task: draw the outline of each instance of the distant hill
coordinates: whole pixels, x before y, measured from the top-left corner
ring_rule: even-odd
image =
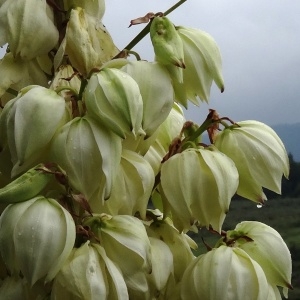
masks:
[[[296,123],[292,124],[279,124],[271,126],[282,140],[288,152],[292,154],[294,159],[296,162],[300,162],[300,123]]]

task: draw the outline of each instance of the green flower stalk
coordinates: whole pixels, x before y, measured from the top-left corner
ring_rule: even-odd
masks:
[[[288,177],[289,173],[289,162],[286,150],[282,142],[273,129],[263,123],[256,121],[244,121],[236,123],[238,124],[226,128],[215,137],[214,145],[222,152],[233,160],[238,170],[240,179],[237,194],[258,203],[263,203],[266,197],[262,189],[262,186],[279,194],[281,193],[281,180],[282,176]]]
[[[24,202],[9,205],[3,212],[0,218],[0,252],[7,266],[11,273],[17,275],[21,272],[32,287],[40,278],[46,282],[51,281],[58,272],[69,255],[75,243],[75,225],[72,217],[69,212],[65,209],[54,199],[39,196]]]
[[[43,164],[40,164],[35,167],[29,170],[16,179],[14,180],[4,187],[0,189],[0,203],[13,203],[22,202],[30,199],[38,195],[47,185],[51,180],[52,174],[48,173],[43,170]]]

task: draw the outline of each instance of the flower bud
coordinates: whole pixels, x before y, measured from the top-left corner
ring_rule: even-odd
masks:
[[[8,106],[8,113],[3,113],[6,126],[6,135],[14,166],[12,170],[12,177],[37,164],[46,153],[51,140],[58,128],[68,121],[69,115],[64,99],[53,91],[39,86],[28,86],[20,91],[17,97],[12,104]]]
[[[245,294],[247,299],[252,300],[263,300],[268,299],[269,289],[269,285],[262,269],[257,262],[253,260],[241,249],[224,246],[219,247],[211,250],[211,251],[196,258],[187,268],[183,275],[181,290],[181,300],[189,299],[216,300],[222,299],[226,300],[237,299],[245,299]]]
[[[146,279],[146,273],[151,273],[151,249],[150,242],[143,224],[140,220],[132,216],[126,215],[118,215],[113,217],[103,214],[101,215],[95,215],[85,221],[84,225],[90,226],[91,230],[99,237],[100,241],[108,256],[120,269],[124,276],[125,281],[128,287],[134,290],[146,291],[148,287]]]
[[[90,79],[86,88],[84,97],[88,113],[98,121],[123,138],[132,131],[134,135],[141,131],[143,132],[142,128],[143,108],[143,103],[139,87],[135,80],[130,76],[124,72],[117,69],[104,68],[98,73],[93,75]]]
[[[53,287],[51,294],[51,299],[56,300],[62,300],[87,299],[85,300],[101,299],[124,300],[128,299],[128,293],[122,274],[116,266],[107,256],[102,246],[95,244],[89,243],[89,241],[77,248],[74,248],[67,260],[54,280]]]
[[[229,239],[234,238],[235,241],[234,246],[242,249],[254,260],[262,267],[270,284],[284,287],[284,294],[287,299],[287,288],[291,288],[291,282],[292,264],[290,251],[279,233],[271,227],[260,222],[252,221],[245,221],[240,223],[239,223],[233,231],[227,231],[227,238]]]
[[[222,93],[224,90],[224,84],[221,72],[221,57],[219,49],[213,38],[205,32],[198,29],[181,27],[177,27],[177,31],[182,41],[186,68],[183,71],[183,83],[174,81],[174,87],[177,101],[184,105],[186,108],[187,104],[187,99],[197,105],[199,104],[198,97],[203,101],[208,102],[212,83],[214,81],[221,91]]]
[[[121,162],[112,190],[110,198],[105,202],[105,206],[108,212],[113,215],[122,214],[135,215],[136,212],[139,212],[142,218],[145,219],[148,202],[154,185],[155,177],[152,169],[150,165],[141,155],[129,150],[123,150]]]
[[[150,35],[156,56],[156,60],[161,63],[167,65],[172,64],[176,66],[181,68],[185,68],[184,59],[183,49],[183,45],[181,40],[172,22],[165,16],[161,17],[157,16],[152,20],[150,28]]]
[[[143,117],[142,126],[148,137],[151,136],[156,130],[165,120],[171,111],[173,104],[173,89],[170,78],[167,71],[158,63],[151,63],[144,61],[132,61],[125,65],[121,70],[129,74],[137,83],[139,87],[143,102]]]
[[[170,208],[172,215],[172,219],[176,228],[180,231],[190,229],[196,219],[202,226],[209,227],[210,224],[215,230],[220,231],[227,212],[228,212],[231,199],[235,193],[238,185],[238,173],[232,160],[212,146],[207,148],[189,149],[173,156],[161,165],[161,188],[166,198],[165,200]]]
[[[282,142],[276,133],[269,126],[257,121],[242,121],[225,129],[220,133],[216,135],[214,143],[217,148],[233,160],[238,170],[240,180],[237,194],[253,201],[263,203],[266,198],[261,187],[264,187],[277,193],[281,193],[281,181],[282,175],[288,178],[289,170],[289,162],[287,153]]]
[[[67,210],[66,210],[53,199],[39,196],[25,202],[10,205],[5,209],[0,218],[0,252],[7,266],[11,273],[17,274],[21,271],[25,278],[33,286],[36,281],[45,277],[45,281],[51,281],[55,276],[70,253],[75,241],[75,225],[73,219]]]
[[[53,13],[46,1],[21,0],[19,1],[6,1],[0,8],[0,47],[8,42],[10,50],[16,59],[29,60],[41,55],[46,54],[53,48],[54,48],[59,38],[59,34],[53,21]]]
[[[85,77],[94,69],[100,67],[118,53],[118,51],[104,25],[95,18],[90,15],[81,7],[76,8],[71,10],[70,17],[66,30],[66,35],[59,48],[54,61],[55,70],[60,65],[64,55],[67,54],[72,66],[76,69]]]
[[[96,202],[102,203],[103,200],[109,198],[113,182],[120,163],[121,155],[121,139],[112,132],[101,127],[92,119],[87,116],[82,118],[76,118],[71,121],[60,128],[53,140],[51,147],[50,154],[52,160],[62,167],[66,172],[71,185],[86,196],[89,202],[93,196]]]

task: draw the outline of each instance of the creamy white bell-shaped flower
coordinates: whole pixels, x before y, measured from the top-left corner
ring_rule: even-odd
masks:
[[[157,175],[160,169],[162,160],[167,153],[172,142],[175,138],[179,136],[185,122],[185,118],[182,110],[178,104],[174,103],[173,107],[165,121],[160,125],[155,134],[155,141],[151,145],[149,149],[144,156],[146,160],[150,163],[154,171],[155,175]]]
[[[223,93],[224,85],[221,69],[222,65],[220,51],[214,39],[207,33],[198,29],[181,26],[177,27],[177,31],[182,41],[183,45],[185,68],[183,71],[183,82],[181,83],[172,76],[177,101],[186,107],[187,105],[187,99],[197,105],[199,104],[198,98],[203,101],[208,102],[210,95],[210,91],[213,80]]]
[[[84,94],[85,104],[87,108],[88,114],[105,126],[123,138],[130,133],[137,134],[141,131],[142,133],[143,105],[143,101],[139,87],[136,81],[126,73],[117,69],[104,68],[99,73],[95,73],[89,80]]]
[[[0,61],[0,79],[1,77],[0,86],[0,90],[1,104],[4,105],[11,99],[16,97],[11,94],[6,92],[7,89],[10,88],[18,92],[20,89],[33,84],[43,86],[48,86],[48,79],[45,73],[41,68],[36,58],[29,61],[15,60],[12,53],[6,53]]]
[[[121,160],[121,138],[116,135],[112,132],[100,126],[92,119],[87,116],[83,117],[77,117],[60,128],[53,140],[50,151],[51,159],[63,168],[66,172],[71,185],[77,190],[84,194],[89,201],[93,197],[101,203],[105,199],[109,198],[113,182]]]
[[[51,300],[78,300],[82,299],[91,300],[101,299],[118,300],[128,299],[128,292],[122,275],[118,267],[108,258],[104,248],[100,245],[88,242],[87,242],[78,248],[74,248],[67,260],[54,280],[51,295]]]
[[[86,13],[99,20],[101,20],[105,12],[105,1],[103,0],[84,0],[86,1],[78,0],[63,0],[65,10],[69,10],[76,7],[80,7],[84,9]]]
[[[12,170],[12,176],[15,176],[40,162],[41,158],[45,156],[48,150],[50,142],[57,130],[69,120],[70,114],[64,99],[52,90],[39,86],[30,86],[21,89],[16,99],[12,100],[12,104],[8,103],[7,108],[9,110],[6,114],[6,107],[1,115],[1,120],[3,114],[5,119],[2,121],[6,123],[6,133],[8,145],[10,150],[14,166]]]
[[[112,215],[121,214],[135,215],[138,211],[143,219],[145,219],[148,202],[154,185],[155,177],[153,170],[148,162],[144,158],[144,157],[132,151],[123,149],[121,161],[112,190],[110,197],[104,204],[107,212]]]
[[[20,0],[18,1],[5,1],[0,7],[0,47],[7,43],[8,43],[11,52],[16,59],[20,58],[23,60],[30,60],[36,57],[47,53],[54,48],[59,38],[59,33],[54,23],[52,10],[46,1],[34,0]]]
[[[138,218],[128,215],[121,215],[111,216],[104,214],[100,215],[95,215],[84,222],[84,225],[88,225],[100,240],[102,245],[106,252],[108,257],[119,267],[122,272],[126,283],[129,288],[143,291],[147,290],[148,286],[146,278],[146,274],[151,272],[151,245],[144,226],[142,222]]]
[[[247,198],[253,201],[263,203],[266,198],[263,192],[262,187],[266,188],[280,194],[281,192],[281,182],[282,176],[288,177],[289,173],[289,162],[287,153],[283,143],[273,129],[261,122],[249,120],[240,122],[235,125],[230,126],[215,136],[214,144],[220,151],[224,153],[233,160],[238,170],[240,180],[237,192],[240,196]]]
[[[20,270],[32,287],[39,279],[43,279],[47,282],[53,279],[69,255],[75,243],[75,225],[72,217],[69,212],[65,209],[54,199],[39,196],[27,201],[10,205],[5,209],[0,218],[0,252],[7,266],[11,273],[18,274]]]
[[[261,266],[264,271],[269,282],[273,285],[282,286],[284,289],[284,294],[287,299],[287,294],[288,288],[291,288],[291,282],[292,264],[290,251],[279,233],[271,227],[263,223],[254,221],[245,221],[238,224],[234,230],[227,232],[227,239],[234,238],[235,241],[234,246],[242,249],[254,260]]]
[[[175,227],[180,231],[189,229],[197,220],[200,225],[208,227],[211,225],[215,230],[220,231],[227,212],[228,212],[231,199],[235,193],[238,185],[238,172],[232,160],[212,146],[206,148],[200,147],[197,149],[188,149],[173,156],[161,165],[161,186],[167,205],[170,209]]]
[[[114,44],[111,37],[103,24],[94,17],[90,15],[81,7],[77,7],[71,10],[69,22],[67,24],[65,37],[58,50],[54,60],[54,65],[55,69],[59,67],[65,54],[67,55],[73,67],[76,69],[85,77],[95,68],[99,68],[106,62],[112,59],[118,52],[118,50]]]
[[[231,299],[242,300],[246,299],[253,300],[263,300],[268,299],[269,289],[269,284],[263,271],[259,264],[255,261],[245,252],[241,249],[228,247],[224,245],[213,249],[207,253],[196,258],[188,267],[184,273],[181,284],[181,300],[194,300],[198,299],[209,300],[233,300]]]
[[[143,117],[142,126],[147,136],[151,136],[156,130],[165,120],[171,111],[173,104],[173,89],[169,75],[165,68],[160,63],[152,63],[144,61],[131,61],[121,68],[121,70],[129,74],[137,83],[139,87],[143,102]]]
[[[169,248],[172,253],[173,257],[174,275],[176,283],[180,281],[185,270],[195,257],[194,256],[191,249],[197,249],[197,244],[189,237],[185,234],[180,232],[172,225],[168,219],[161,221],[157,220],[150,225],[151,226],[146,227],[149,237],[153,237],[162,240]]]

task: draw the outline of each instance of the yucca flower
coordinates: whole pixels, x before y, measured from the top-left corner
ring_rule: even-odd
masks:
[[[207,148],[200,147],[197,149],[191,148],[175,155],[162,164],[161,171],[161,189],[164,196],[163,198],[165,202],[164,206],[171,211],[175,227],[181,230],[189,230],[192,225],[197,221],[199,225],[208,227],[211,225],[215,230],[220,231],[227,212],[228,212],[231,199],[235,193],[238,185],[238,172],[232,160],[212,146]]]
[[[233,160],[239,173],[239,185],[237,190],[237,194],[258,203],[263,203],[267,196],[263,193],[262,186],[279,194],[281,193],[281,182],[282,176],[288,177],[289,173],[289,162],[287,153],[283,143],[274,130],[265,124],[257,121],[248,120],[250,121],[243,121],[228,127],[215,136],[214,145],[222,152]]]
[[[233,248],[222,245],[218,248],[215,248],[205,254],[199,256],[191,263],[185,271],[183,277],[181,284],[181,300],[195,300],[199,299],[206,300],[230,300],[234,299],[241,300],[245,299],[254,300],[264,300],[269,299],[269,284],[263,271],[259,264],[254,260],[244,251],[238,248]]]
[[[11,51],[15,59],[30,60],[44,54],[46,54],[56,46],[59,38],[59,33],[54,23],[54,18],[52,8],[47,3],[47,1],[31,0],[25,0],[13,1],[7,0],[2,3],[0,7],[0,47],[8,43]]]
[[[114,132],[124,139],[128,134],[133,133],[134,135],[143,134],[142,126],[143,110],[143,102],[139,87],[136,81],[126,73],[120,70],[112,68],[104,68],[98,73],[96,73],[91,77],[85,90],[84,98],[88,113],[91,116],[97,121]]]
[[[55,91],[39,86],[33,85],[21,89],[17,97],[8,102],[0,116],[0,122],[2,128],[0,134],[7,141],[13,162],[12,176],[15,176],[35,165],[40,162],[45,156],[49,149],[50,143],[57,130],[67,122],[70,118],[70,113],[63,97],[59,96]]]
[[[234,230],[227,232],[227,239],[234,239],[234,246],[244,250],[247,254],[261,266],[265,273],[268,281],[271,285],[283,287],[285,297],[287,298],[288,288],[291,288],[291,282],[292,264],[290,251],[281,236],[276,230],[269,226],[260,222],[252,221],[245,221],[238,224]]]
[[[30,200],[23,202],[9,205],[2,213],[0,219],[0,252],[8,268],[12,274],[17,275],[21,272],[32,287],[40,278],[46,282],[51,281],[58,272],[69,255],[75,243],[75,224],[73,219],[69,212],[65,209],[54,199],[38,196]]]
[[[109,130],[100,126],[91,118],[87,116],[83,117],[78,117],[72,120],[59,129],[51,144],[50,154],[51,160],[61,166],[66,172],[72,187],[76,189],[85,195],[89,201],[95,201],[96,206],[110,196],[112,185],[121,160],[121,138]]]
[[[176,28],[183,44],[185,68],[183,71],[183,82],[179,82],[173,75],[173,83],[175,91],[176,100],[186,107],[187,107],[187,99],[197,105],[199,104],[199,100],[207,102],[209,101],[211,85],[212,85],[213,80],[222,92],[224,91],[224,83],[222,75],[222,64],[220,51],[214,39],[207,33],[198,29],[180,26]]]
[[[128,300],[128,292],[122,275],[118,267],[108,258],[104,249],[101,245],[94,243],[90,243],[89,241],[77,248],[74,248],[67,260],[55,278],[53,284],[53,288],[51,294],[51,299],[60,300],[82,299],[91,300],[97,299],[122,300]]]

